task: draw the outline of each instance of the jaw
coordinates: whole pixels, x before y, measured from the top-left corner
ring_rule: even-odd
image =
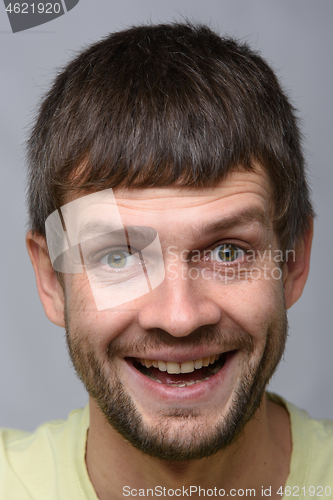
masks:
[[[123,426],[122,435],[135,447],[151,456],[168,461],[183,461],[199,459],[210,456],[226,448],[238,438],[248,420],[247,410],[250,398],[247,383],[249,379],[253,380],[253,375],[249,370],[243,378],[241,369],[244,364],[244,353],[236,350],[222,356],[211,365],[216,372],[196,383],[187,385],[179,381],[177,377],[194,377],[193,373],[183,374],[166,374],[162,372],[158,377],[173,377],[172,381],[158,382],[148,375],[143,373],[138,361],[131,358],[125,360],[129,376],[122,378],[123,387],[127,389],[128,397],[121,410],[121,415],[133,413],[127,427]]]
[[[211,351],[201,345],[190,351],[184,349],[175,356],[175,348],[150,342],[148,338],[135,345],[123,342],[121,346],[102,343],[94,345],[72,340],[71,354],[74,358],[76,367],[100,413],[111,426],[129,443],[142,452],[165,460],[189,460],[207,457],[229,446],[237,437],[260,404],[274,354],[277,361],[280,356],[275,343],[270,345],[246,343],[246,332],[241,331],[238,339],[233,331],[229,342],[215,343]],[[204,367],[204,358],[209,358],[209,364]],[[266,330],[265,335],[269,340],[271,332]],[[219,353],[218,349],[233,349]],[[196,361],[198,368],[191,370]],[[211,361],[212,355],[219,358]],[[181,373],[170,373],[175,369]],[[201,359],[203,367],[199,368]],[[148,358],[142,358],[143,353]]]

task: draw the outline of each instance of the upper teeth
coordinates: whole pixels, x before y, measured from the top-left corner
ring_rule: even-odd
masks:
[[[189,373],[193,372],[195,369],[199,369],[207,366],[214,363],[219,357],[219,355],[212,356],[185,362],[180,364],[175,362],[168,361],[168,362],[157,360],[140,359],[141,364],[149,369],[152,366],[159,369],[161,371],[166,371],[170,374]]]

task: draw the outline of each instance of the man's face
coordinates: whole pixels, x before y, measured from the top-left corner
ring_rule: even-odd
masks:
[[[104,311],[97,311],[89,282],[85,274],[65,276],[67,339],[73,363],[90,394],[111,425],[135,446],[145,452],[163,459],[180,460],[209,456],[233,442],[260,404],[265,387],[283,353],[287,327],[277,239],[272,226],[273,212],[271,186],[264,172],[258,168],[256,172],[232,172],[217,188],[120,190],[114,191],[123,226],[142,226],[156,229],[161,243],[165,268],[165,279],[156,289],[134,300]],[[125,248],[107,248],[101,260],[107,271],[119,273],[133,265],[133,258]]]

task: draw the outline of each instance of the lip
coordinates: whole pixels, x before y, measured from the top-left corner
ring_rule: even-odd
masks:
[[[133,362],[133,358],[124,358],[130,373],[131,385],[135,385],[135,391],[142,391],[155,399],[165,403],[179,401],[189,401],[193,403],[197,400],[202,402],[207,399],[208,400],[213,397],[213,394],[217,388],[227,382],[235,371],[235,367],[238,359],[237,351],[230,351],[225,354],[226,360],[222,368],[217,373],[213,375],[207,380],[189,386],[178,388],[159,383],[149,378],[134,367]],[[157,359],[162,359],[161,353]]]

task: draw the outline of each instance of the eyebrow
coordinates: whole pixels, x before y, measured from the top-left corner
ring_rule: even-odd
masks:
[[[269,223],[268,214],[259,207],[252,207],[244,210],[236,214],[229,215],[217,221],[209,222],[205,222],[200,226],[196,228],[191,228],[192,231],[195,231],[196,236],[200,238],[208,235],[218,233],[224,230],[244,225],[250,222],[258,222],[265,229],[269,229]]]
[[[196,228],[192,226],[189,231],[199,239],[208,235],[212,235],[237,226],[241,226],[250,222],[258,222],[265,229],[269,229],[268,214],[259,207],[250,207],[236,214],[229,215],[217,221],[209,222],[205,222]],[[156,230],[147,226],[126,226],[123,228],[112,226],[112,223],[108,223],[97,221],[90,221],[79,231],[79,241],[104,236],[109,237],[111,233],[114,238],[122,237],[126,240],[126,232],[132,241],[136,239],[145,242],[151,243],[157,234]]]
[[[102,238],[100,237],[110,238],[111,235],[114,239],[123,238],[125,243],[127,242],[127,236],[132,244],[136,241],[142,243],[150,244],[155,238],[157,234],[156,230],[147,226],[125,226],[122,228],[117,227],[97,221],[90,221],[79,231],[79,241],[83,241],[89,239]]]
[[[78,234],[78,241],[80,241],[91,238],[104,235],[111,233],[115,233],[118,235],[124,234],[124,228],[119,228],[119,226],[112,226],[112,222],[107,224],[99,221],[91,220],[85,224],[80,230]]]

